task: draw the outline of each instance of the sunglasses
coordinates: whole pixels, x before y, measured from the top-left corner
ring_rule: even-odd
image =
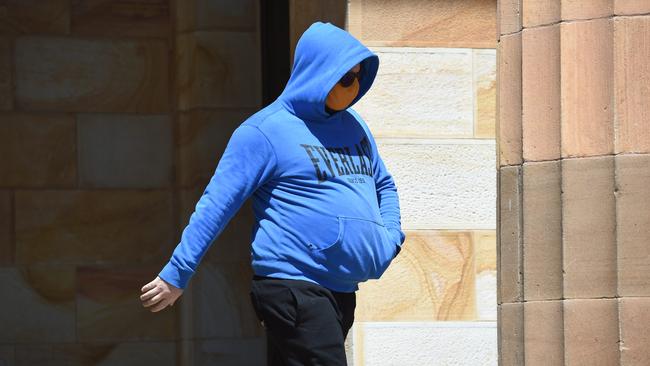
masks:
[[[343,87],[347,87],[351,86],[354,81],[355,77],[356,78],[360,81],[361,81],[361,70],[357,72],[347,71],[341,78],[338,83]]]

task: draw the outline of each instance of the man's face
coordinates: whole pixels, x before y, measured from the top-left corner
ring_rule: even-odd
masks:
[[[359,73],[361,69],[361,65],[358,63],[347,72],[332,88],[329,93],[326,101],[326,105],[333,110],[342,110],[348,107],[357,95],[359,88]],[[351,75],[350,73],[355,74],[357,75]]]

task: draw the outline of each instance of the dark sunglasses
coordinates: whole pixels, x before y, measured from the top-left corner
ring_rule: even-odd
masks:
[[[356,78],[360,81],[361,81],[361,70],[357,71],[359,72],[354,72],[350,71],[346,72],[340,79],[338,83],[342,86],[347,87],[351,86],[354,81],[355,77]]]

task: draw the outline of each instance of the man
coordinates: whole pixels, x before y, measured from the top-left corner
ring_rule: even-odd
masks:
[[[351,107],[370,89],[380,64],[378,57],[347,32],[329,23],[316,22],[307,29],[297,43],[292,74],[282,94],[272,103],[251,116],[234,131],[211,179],[197,205],[170,260],[155,279],[142,288],[142,304],[155,312],[173,304],[181,294],[210,244],[221,232],[246,199],[252,195],[256,221],[253,229],[251,254],[254,276],[251,286],[251,300],[256,313],[266,330],[269,365],[346,365],[344,341],[353,322],[358,283],[380,277],[400,250],[406,236],[401,228],[399,201],[395,183],[379,155],[376,143],[367,125]]]

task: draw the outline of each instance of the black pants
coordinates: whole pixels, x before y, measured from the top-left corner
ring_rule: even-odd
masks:
[[[307,281],[282,279],[256,276],[252,280],[250,296],[257,316],[266,330],[267,342],[267,358],[269,366],[319,365],[330,366],[347,366],[344,342],[353,323],[356,304],[356,292],[348,293],[336,292]]]

